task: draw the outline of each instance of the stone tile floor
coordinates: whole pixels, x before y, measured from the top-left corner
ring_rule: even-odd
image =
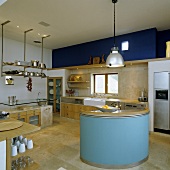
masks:
[[[78,170],[100,170],[103,168],[97,168],[86,164],[82,162],[79,157],[80,155],[80,140],[79,121],[65,118],[61,118],[55,115],[54,118],[53,125],[49,127],[42,129],[35,133],[28,135],[27,138],[31,138],[36,144],[40,146],[40,149],[36,149],[31,151],[30,155],[40,166],[39,170]],[[151,133],[150,136],[149,159],[144,163],[136,167],[130,168],[128,169],[137,170],[170,170],[170,135],[163,134],[159,133]]]

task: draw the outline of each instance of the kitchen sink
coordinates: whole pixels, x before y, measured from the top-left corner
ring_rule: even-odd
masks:
[[[85,98],[84,101],[84,105],[94,106],[101,105],[105,105],[106,102],[105,99],[101,98]]]

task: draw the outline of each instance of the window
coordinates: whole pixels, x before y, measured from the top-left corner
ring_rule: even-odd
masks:
[[[118,73],[114,73],[110,74],[94,74],[94,93],[109,93],[118,94]]]
[[[122,51],[127,51],[129,48],[129,42],[128,41],[124,41],[124,43],[123,41],[121,47],[122,45],[121,49],[122,47]]]

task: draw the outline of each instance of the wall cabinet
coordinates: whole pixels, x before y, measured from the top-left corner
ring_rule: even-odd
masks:
[[[95,110],[97,109],[93,106],[87,106],[80,104],[65,103],[61,103],[61,108],[60,113],[61,117],[65,117],[78,120],[80,119],[80,113],[82,112]]]
[[[47,93],[48,101],[48,105],[52,105],[53,107],[53,112],[56,113],[54,112],[59,112],[60,110],[60,98],[62,95],[62,77],[48,77],[47,82]]]

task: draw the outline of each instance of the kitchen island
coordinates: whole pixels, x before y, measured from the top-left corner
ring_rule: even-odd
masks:
[[[80,118],[80,157],[82,161],[90,165],[102,168],[127,168],[136,166],[142,163],[148,159],[149,135],[149,109],[144,109],[142,110],[120,110],[113,112],[107,112],[93,111],[85,112],[81,113]]]

